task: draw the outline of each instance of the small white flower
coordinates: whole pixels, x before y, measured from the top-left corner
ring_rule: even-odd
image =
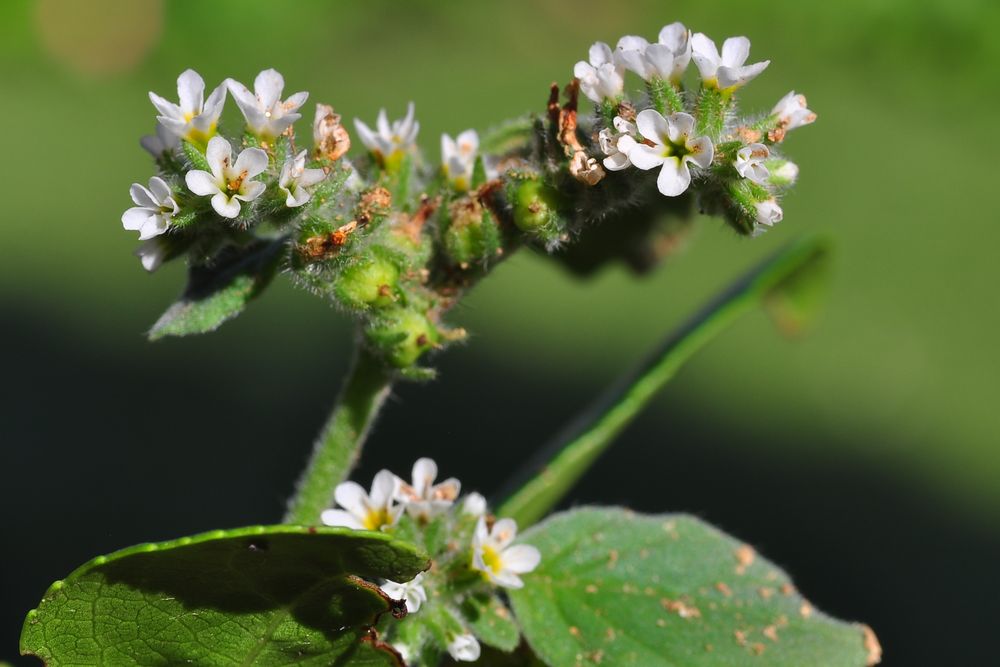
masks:
[[[811,123],[817,119],[817,115],[807,108],[807,102],[805,96],[791,91],[778,102],[771,112],[772,116],[777,116],[779,127],[786,132]]]
[[[484,496],[476,492],[474,492],[467,495],[462,504],[462,512],[467,515],[478,517],[485,515],[487,508],[487,502]]]
[[[415,111],[414,102],[409,102],[406,116],[402,119],[389,123],[385,109],[381,109],[376,120],[376,132],[359,119],[355,119],[355,126],[362,143],[383,162],[397,154],[401,154],[409,149],[415,142],[419,129],[419,123],[414,118]]]
[[[446,176],[455,188],[460,191],[468,190],[471,185],[479,144],[479,138],[476,130],[470,129],[459,134],[456,139],[452,139],[448,134],[441,134],[441,151],[443,168]]]
[[[616,132],[606,127],[600,131],[598,138],[601,149],[606,156],[602,162],[607,169],[615,171],[624,169],[632,165],[627,155],[636,145],[635,136],[637,132],[637,128],[635,124],[626,120],[620,116],[616,116],[613,121]]]
[[[459,661],[474,662],[479,659],[481,652],[481,648],[477,639],[471,634],[466,633],[453,636],[447,647],[448,653],[454,660]]]
[[[165,152],[172,151],[179,145],[180,141],[179,137],[167,128],[163,124],[158,122],[156,128],[154,135],[146,135],[140,138],[140,145],[155,158],[159,159]]]
[[[709,168],[714,156],[713,142],[706,136],[691,138],[695,122],[694,116],[684,113],[674,113],[666,118],[654,109],[645,109],[637,115],[636,124],[642,138],[654,144],[637,143],[629,150],[628,157],[637,168],[647,171],[656,167],[662,168],[656,182],[659,190],[665,196],[678,196],[687,189],[692,177],[687,163],[693,163],[702,168]]]
[[[523,582],[518,575],[530,572],[536,568],[541,559],[540,552],[535,547],[527,545],[511,545],[517,533],[517,525],[513,519],[500,519],[493,524],[492,528],[488,530],[484,517],[479,518],[473,538],[473,568],[483,572],[490,581],[497,585],[510,588],[522,588]]]
[[[308,92],[297,92],[284,101],[280,100],[284,87],[284,78],[275,69],[268,69],[259,73],[255,79],[253,93],[243,84],[232,79],[227,80],[228,87],[247,122],[247,126],[253,134],[263,139],[274,139],[301,117],[297,111],[304,104],[308,97]]]
[[[789,186],[795,183],[799,174],[799,168],[794,162],[778,160],[778,167],[773,164],[770,170],[770,182],[775,185],[782,186]]]
[[[177,85],[179,104],[175,104],[150,91],[149,98],[160,114],[157,118],[164,127],[176,136],[197,143],[204,144],[215,132],[218,119],[222,111],[226,95],[226,86],[223,82],[210,95],[208,100],[204,100],[204,81],[200,75],[192,69],[188,69],[177,78]]]
[[[730,90],[744,85],[764,71],[769,64],[770,60],[747,65],[743,65],[749,56],[750,40],[743,36],[726,39],[720,55],[715,42],[702,33],[697,33],[691,38],[692,56],[706,85],[716,87],[722,90]]]
[[[286,196],[286,206],[291,207],[297,207],[306,203],[311,197],[311,193],[308,189],[324,180],[327,174],[323,169],[305,168],[307,150],[302,150],[298,155],[286,159],[283,164],[278,183],[278,187]]]
[[[763,184],[767,182],[770,172],[764,164],[770,154],[767,146],[760,143],[753,143],[740,149],[737,153],[734,165],[736,170],[741,176],[759,184]]]
[[[781,221],[783,217],[783,212],[775,199],[770,199],[756,203],[757,222],[762,225],[771,226]]]
[[[651,44],[640,36],[627,36],[620,39],[615,50],[614,56],[617,63],[634,72],[647,81],[654,79],[668,80],[676,82],[682,77],[691,59],[690,32],[679,22],[664,27],[659,33],[659,42]]]
[[[268,165],[267,153],[258,148],[247,148],[240,153],[233,164],[232,159],[232,148],[229,142],[221,137],[213,137],[208,144],[205,157],[212,171],[192,170],[185,175],[186,186],[195,194],[201,196],[212,196],[211,203],[216,212],[223,217],[234,218],[238,216],[241,208],[239,201],[249,202],[260,196],[266,188],[264,183],[252,179],[266,170]]]
[[[155,271],[162,263],[166,257],[167,251],[167,247],[162,238],[158,237],[154,237],[140,244],[134,253],[140,260],[143,268],[149,272]]]
[[[406,608],[409,613],[413,613],[417,612],[422,604],[427,601],[427,595],[422,583],[424,573],[420,572],[415,578],[408,582],[404,583],[399,583],[387,580],[380,588],[387,595],[396,600],[405,600],[406,604]]]
[[[121,218],[124,229],[132,231],[140,231],[139,240],[148,240],[167,231],[172,217],[177,214],[179,208],[168,185],[163,179],[154,176],[150,179],[148,188],[136,183],[131,186],[130,195],[136,206],[125,211]]]
[[[436,462],[432,459],[424,457],[417,460],[412,469],[412,485],[399,479],[396,488],[396,496],[406,507],[408,513],[415,518],[429,519],[446,511],[452,506],[460,491],[461,486],[459,480],[450,478],[438,484],[434,484],[438,471]]]
[[[596,42],[589,48],[589,62],[579,61],[574,67],[574,76],[580,80],[580,90],[589,98],[596,103],[600,103],[605,99],[615,99],[621,95],[624,87],[624,67],[620,64],[616,63],[610,48],[606,43]]]
[[[328,526],[341,526],[355,529],[378,530],[383,527],[394,525],[402,512],[404,506],[394,504],[394,498],[397,490],[398,478],[386,469],[375,474],[369,494],[360,485],[350,481],[339,484],[335,490],[335,500],[343,509],[329,509],[322,512],[321,521]]]

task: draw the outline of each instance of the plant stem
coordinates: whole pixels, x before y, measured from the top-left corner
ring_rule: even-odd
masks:
[[[599,400],[587,410],[535,458],[515,479],[530,480],[510,496],[497,511],[498,516],[512,517],[523,527],[539,520],[565,495],[617,436],[640,412],[688,359],[716,335],[777,290],[799,277],[826,254],[826,245],[814,240],[795,244],[779,253],[738,281],[679,329],[666,338],[642,365],[622,378]]]
[[[331,414],[317,440],[310,460],[298,483],[295,494],[291,499],[283,522],[291,524],[310,525],[318,523],[321,512],[331,505],[335,486],[344,480],[359,458],[362,446],[373,423],[390,390],[393,378],[378,358],[371,354],[359,342],[353,364]]]

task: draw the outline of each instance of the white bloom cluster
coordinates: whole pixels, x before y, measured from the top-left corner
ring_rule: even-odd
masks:
[[[202,153],[208,169],[191,169],[182,174],[183,183],[192,195],[209,198],[215,213],[230,220],[239,216],[243,205],[259,198],[267,189],[266,183],[256,179],[270,169],[275,160],[264,149],[302,116],[297,112],[309,95],[301,91],[282,101],[284,78],[273,68],[260,72],[255,79],[253,93],[244,85],[232,79],[225,80],[204,99],[205,81],[196,71],[188,69],[177,80],[178,103],[174,103],[152,92],[148,96],[158,112],[156,134],[143,137],[139,143],[158,160],[173,159],[183,141]],[[195,203],[187,201],[180,182],[171,183],[156,175],[149,182],[149,188],[134,183],[129,191],[135,205],[123,214],[122,223],[125,230],[138,231],[142,243],[137,252],[146,270],[155,270],[167,255],[168,247],[157,236],[167,233],[183,208],[189,210]],[[325,170],[306,167],[306,151],[284,156],[275,186],[289,208],[301,206],[310,200],[313,187],[326,178]],[[216,135],[218,123],[229,90],[245,118],[247,131],[259,140],[262,147],[246,147],[234,157],[233,145],[226,139]]]
[[[437,483],[438,467],[434,460],[426,457],[417,460],[413,466],[409,482],[386,470],[381,470],[375,475],[369,492],[355,482],[343,482],[336,487],[334,495],[339,508],[325,510],[321,516],[322,523],[329,526],[388,531],[397,530],[404,513],[420,527],[456,509],[458,525],[469,525],[475,521],[471,534],[463,533],[468,545],[467,559],[461,567],[480,573],[485,581],[495,586],[518,589],[524,585],[521,576],[537,568],[541,558],[540,552],[532,546],[513,543],[517,534],[517,523],[511,519],[490,520],[486,515],[486,502],[482,495],[471,492],[456,506],[461,490],[460,481],[452,477]],[[427,578],[422,573],[409,582],[385,581],[380,588],[392,598],[405,600],[408,612],[416,612],[428,601]],[[447,649],[454,660],[473,661],[479,658],[480,648],[474,635],[458,632],[450,637]]]
[[[581,92],[597,105],[604,125],[596,135],[606,170],[620,171],[633,167],[642,170],[658,169],[657,188],[664,196],[675,197],[687,191],[697,172],[718,169],[763,187],[791,185],[799,172],[795,164],[773,156],[773,145],[781,142],[788,131],[815,121],[816,115],[806,107],[805,97],[792,92],[783,97],[761,125],[763,132],[751,130],[741,133],[732,123],[728,110],[734,92],[762,73],[771,61],[748,63],[751,41],[742,35],[725,39],[720,50],[714,41],[702,33],[692,33],[679,21],[662,28],[655,43],[635,34],[621,37],[613,51],[605,42],[597,42],[590,47],[589,60],[578,62],[573,69]],[[718,125],[700,124],[693,114],[701,111],[684,112],[683,76],[692,60],[697,67],[703,91],[719,100]],[[774,197],[756,202],[757,224],[769,226],[782,219],[781,209]],[[626,72],[633,72],[648,84],[649,97],[644,100],[627,100],[624,94]],[[744,144],[733,153],[730,147],[734,140]],[[716,144],[727,143],[727,149],[719,154]],[[759,141],[764,132],[772,147]],[[664,90],[670,91],[669,102],[663,95]]]

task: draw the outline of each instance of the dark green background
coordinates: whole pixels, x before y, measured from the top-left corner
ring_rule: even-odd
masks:
[[[205,338],[147,344],[141,336],[183,285],[182,266],[147,276],[131,255],[135,236],[119,228],[130,182],[147,180],[152,165],[136,141],[154,127],[147,89],[172,97],[177,74],[190,65],[213,85],[227,75],[249,82],[260,69],[274,65],[295,89],[368,121],[383,104],[396,116],[414,99],[421,124],[420,143],[436,157],[439,132],[486,126],[542,106],[551,80],[565,81],[592,41],[634,33],[650,36],[675,19],[718,39],[745,33],[771,65],[741,96],[745,107],[766,110],[790,88],[806,94],[820,122],[792,134],[785,147],[803,170],[776,230],[753,242],[737,238],[714,219],[701,220],[691,244],[657,272],[641,281],[616,268],[581,283],[545,260],[522,253],[509,261],[454,314],[473,338],[439,358],[440,382],[400,386],[363,459],[363,479],[384,465],[404,473],[417,455],[430,454],[471,488],[495,492],[509,470],[669,328],[740,271],[796,235],[822,231],[837,248],[829,306],[811,337],[790,343],[775,336],[762,315],[748,317],[698,356],[580,488],[576,502],[626,503],[647,511],[692,511],[744,538],[787,567],[819,607],[872,624],[884,642],[887,664],[986,664],[996,659],[991,647],[1000,549],[1000,453],[997,449],[997,308],[996,116],[1000,5],[990,1],[773,2],[331,2],[39,0],[0,4],[0,93],[5,117],[0,167],[0,340],[4,357],[0,427],[0,507],[9,538],[0,561],[0,659],[13,657],[19,621],[51,582],[97,552],[211,528],[276,520],[347,362],[352,337],[343,317],[281,281],[240,320]]]

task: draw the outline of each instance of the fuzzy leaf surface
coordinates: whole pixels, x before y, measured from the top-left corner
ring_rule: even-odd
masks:
[[[865,626],[842,622],[817,611],[797,593],[786,575],[743,543],[688,515],[641,515],[617,508],[587,508],[556,515],[523,533],[523,542],[536,546],[543,556],[538,570],[525,576],[525,588],[508,592],[515,612],[529,645],[550,666],[604,664],[619,667],[734,667],[738,666],[801,667],[806,664],[827,667],[862,667],[875,664],[880,654],[875,637]]]
[[[172,305],[153,326],[148,335],[150,340],[157,340],[167,336],[183,336],[210,332],[241,313],[248,302],[260,294],[268,285],[275,274],[283,245],[282,241],[257,242],[246,249],[228,251],[211,266],[198,266],[190,268],[188,285],[179,300]]]
[[[162,665],[185,664],[244,665],[397,665],[395,655],[367,637],[378,617],[396,605],[365,579],[382,577],[406,582],[430,564],[414,547],[380,533],[283,525],[212,532],[168,542],[140,545],[92,560],[50,587],[36,610],[29,612],[22,631],[21,652],[41,658],[48,665]]]

